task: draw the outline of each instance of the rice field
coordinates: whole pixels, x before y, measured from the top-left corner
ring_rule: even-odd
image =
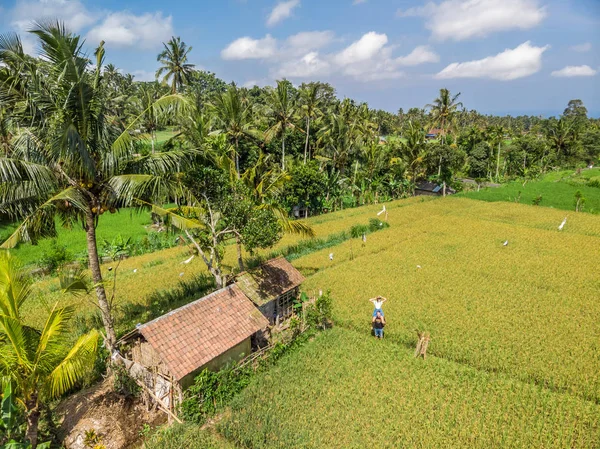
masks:
[[[276,367],[256,376],[217,421],[215,447],[270,448],[368,447],[469,448],[497,447],[600,448],[600,216],[505,202],[492,203],[456,197],[442,199],[414,198],[386,204],[390,228],[368,235],[366,243],[356,238],[293,260],[293,264],[306,275],[305,291],[332,290],[336,327],[280,360]],[[124,260],[119,269],[118,304],[143,303],[145,297],[158,289],[168,289],[206,269],[197,257],[188,266],[180,263],[190,256],[185,246]],[[318,237],[329,236],[375,217],[382,205],[374,205],[310,218]],[[385,341],[370,338],[371,297],[380,294],[390,299],[383,305],[388,322]],[[35,285],[40,296],[36,308],[60,298],[55,280],[45,280]],[[431,332],[432,338],[426,361],[413,357],[417,329]],[[188,426],[159,443],[194,440],[195,429]],[[235,267],[235,247],[226,248],[225,266]],[[299,242],[299,236],[285,236],[275,249]],[[89,299],[78,299],[81,311],[94,309]],[[568,221],[562,231],[557,228],[566,216]],[[110,276],[107,263],[103,268],[108,280]]]
[[[352,330],[335,328],[322,334],[299,351],[284,358],[277,367],[255,380],[233,403],[218,426],[219,432],[239,447],[256,449],[289,448],[361,448],[366,447],[405,448],[596,448],[600,443],[600,407],[596,404],[568,394],[553,392],[540,386],[518,381],[504,374],[487,372],[441,358],[415,359],[411,350],[398,345],[391,340],[374,340]]]
[[[426,330],[432,333],[431,354],[489,372],[503,372],[519,380],[544,386],[554,391],[566,392],[600,404],[600,279],[597,262],[600,258],[600,219],[588,214],[571,214],[563,231],[556,229],[564,217],[564,212],[519,205],[483,203],[453,198],[403,209],[389,216],[390,228],[370,236],[365,247],[349,241],[334,249],[334,260],[330,261],[326,252],[317,252],[293,262],[304,273],[316,273],[304,284],[307,290],[330,289],[335,300],[334,311],[336,321],[345,327],[364,332],[368,332],[371,304],[366,299],[380,294],[390,299],[384,307],[389,323],[386,331],[388,340],[410,347],[416,343],[415,329]]]

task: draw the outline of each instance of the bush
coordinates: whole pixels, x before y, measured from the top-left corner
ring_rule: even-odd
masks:
[[[312,326],[318,329],[325,329],[331,326],[332,306],[333,302],[329,290],[326,293],[316,299],[315,303],[306,309],[306,321],[309,326]]]
[[[136,397],[141,393],[141,388],[136,381],[127,371],[124,366],[120,365],[115,365],[113,372],[113,385],[115,392],[123,396],[128,397]]]
[[[73,256],[64,245],[60,245],[54,240],[50,243],[50,247],[44,250],[40,259],[40,267],[50,272],[54,272],[60,267],[68,263],[73,261]]]

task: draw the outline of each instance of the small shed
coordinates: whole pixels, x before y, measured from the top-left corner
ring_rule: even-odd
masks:
[[[426,135],[426,139],[428,139],[429,140],[438,138],[439,135],[442,134],[442,130],[437,128],[433,128],[429,130],[429,131]]]
[[[126,343],[129,348],[126,358],[143,367],[155,375],[174,385],[172,386],[179,394],[193,383],[195,376],[204,369],[217,370],[230,362],[237,361],[251,353],[251,337],[268,326],[269,322],[265,318],[238,286],[234,284],[217,291],[138,327],[123,338],[121,342]]]
[[[435,196],[439,196],[443,195],[443,186],[433,182],[427,181],[423,181],[415,183],[415,195]],[[446,193],[447,195],[455,193],[455,190],[447,186],[446,189]]]
[[[292,314],[294,301],[299,297],[299,287],[305,279],[297,269],[282,256],[268,261],[257,268],[239,274],[236,279],[236,283],[241,290],[256,306],[268,320],[272,324],[288,317]]]

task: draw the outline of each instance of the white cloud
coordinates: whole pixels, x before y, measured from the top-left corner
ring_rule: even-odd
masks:
[[[546,16],[546,9],[539,4],[539,0],[446,0],[439,3],[429,2],[424,7],[411,8],[405,11],[398,10],[397,15],[401,17],[408,17],[421,16],[425,18],[426,26],[432,32],[432,36],[439,40],[445,40],[452,39],[457,41],[475,37],[483,37],[496,32],[514,29],[529,29],[539,25]]]
[[[68,0],[18,0],[11,12],[11,23],[18,31],[23,32],[29,30],[32,26],[33,22],[38,22],[48,20],[58,20],[63,21],[70,30],[74,32],[79,32],[82,28],[92,25],[97,19],[97,15],[87,10],[85,6],[78,0],[66,1]]]
[[[287,48],[283,50],[285,51],[289,50],[303,54],[310,51],[320,49],[330,44],[335,39],[335,34],[331,31],[312,31],[308,32],[301,32],[291,36],[286,39],[285,45]]]
[[[551,74],[551,76],[556,77],[584,77],[597,75],[598,71],[594,69],[587,65],[583,65],[581,66],[567,66],[560,70],[554,71]]]
[[[571,50],[576,52],[580,52],[582,53],[590,51],[592,48],[592,44],[588,42],[583,44],[575,45],[570,47]]]
[[[50,20],[58,20],[64,22],[71,31],[76,32],[94,23],[97,19],[97,14],[90,12],[80,1],[76,0],[69,1],[65,0],[17,0],[16,5],[6,14],[9,18],[10,24],[20,35],[24,51],[28,54],[32,55],[36,53],[35,48],[37,40],[34,36],[27,32],[33,27],[35,22],[42,22]]]
[[[320,57],[318,52],[312,52],[308,53],[298,60],[285,61],[275,72],[276,77],[303,78],[308,78],[318,76],[325,76],[329,74],[331,70],[331,67],[330,63]]]
[[[322,49],[337,40],[333,31],[312,31],[295,34],[280,42],[268,35],[261,39],[255,39],[248,37],[239,38],[228,45],[221,53],[222,59],[262,59],[270,64],[270,78],[315,78],[320,76],[341,75],[351,77],[361,81],[366,81],[401,78],[405,74],[398,69],[404,66],[415,66],[420,64],[439,61],[439,56],[428,46],[419,46],[407,55],[393,58],[393,47],[387,45],[388,39],[387,35],[374,32],[367,33],[354,42],[337,52],[323,53]]]
[[[226,60],[257,59],[265,59],[273,57],[277,51],[277,41],[268,34],[262,39],[255,39],[248,37],[244,37],[237,39],[229,44],[226,48],[221,51],[221,57]]]
[[[514,49],[508,49],[494,56],[487,57],[483,59],[459,63],[453,63],[449,65],[436,75],[435,77],[439,79],[462,78],[487,78],[499,80],[512,80],[532,75],[540,70],[542,63],[542,55],[550,46],[538,47],[532,46],[528,40]]]
[[[273,82],[265,78],[262,79],[254,80],[249,80],[242,84],[242,87],[247,88],[251,88],[255,86],[262,87],[273,85]]]
[[[154,48],[169,40],[173,34],[172,20],[171,16],[163,17],[162,13],[147,13],[137,16],[128,12],[115,12],[109,14],[101,23],[90,30],[87,36],[88,39],[94,43],[104,40],[108,45],[121,46],[137,46],[141,48]]]
[[[144,70],[136,70],[131,73],[134,77],[135,81],[153,81],[157,78],[155,76],[155,72],[148,71]]]
[[[279,2],[274,8],[271,12],[267,20],[267,26],[273,26],[282,21],[290,17],[294,8],[298,7],[300,4],[300,0],[288,0],[290,1]]]
[[[387,35],[374,32],[369,32],[364,35],[357,41],[353,43],[335,56],[335,62],[342,66],[366,61],[371,59],[380,52],[388,41]]]
[[[406,66],[410,66],[419,65],[425,63],[434,63],[439,62],[440,58],[436,53],[431,50],[429,46],[418,46],[409,54],[405,56],[396,58],[396,62],[400,65]]]

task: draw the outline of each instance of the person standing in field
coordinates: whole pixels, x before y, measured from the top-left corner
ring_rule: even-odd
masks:
[[[383,329],[385,325],[385,319],[382,314],[381,311],[377,311],[375,316],[373,316],[372,321],[372,325],[374,330],[374,334],[376,338],[381,339],[383,338]]]
[[[368,300],[374,304],[374,310],[372,316],[375,317],[378,311],[379,312],[380,312],[382,317],[384,316],[383,309],[382,311],[382,306],[385,301],[388,299],[381,296],[380,296],[375,297]]]

